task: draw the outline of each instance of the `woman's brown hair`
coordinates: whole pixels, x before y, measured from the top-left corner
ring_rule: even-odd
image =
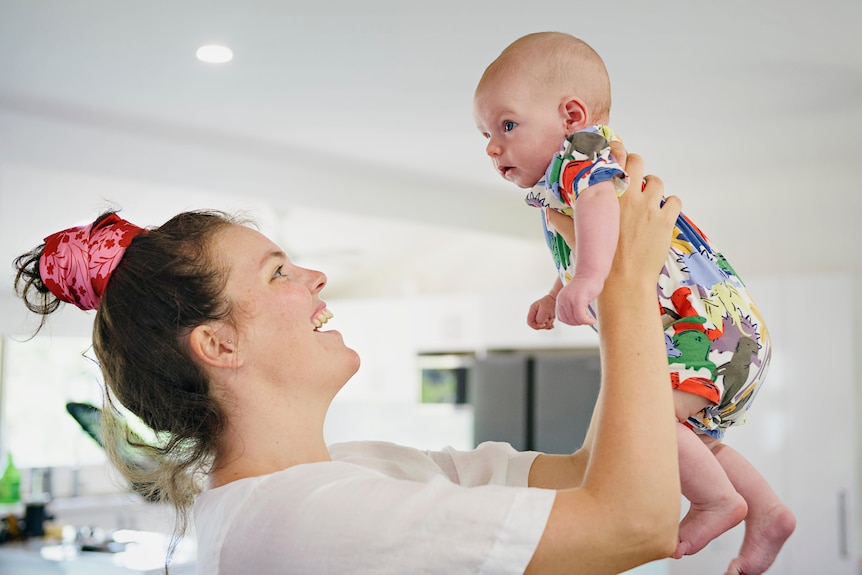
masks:
[[[191,357],[187,342],[192,329],[209,321],[227,319],[231,309],[222,294],[227,272],[219,266],[217,254],[212,253],[212,238],[221,230],[238,222],[226,213],[211,211],[182,212],[162,225],[134,238],[110,278],[95,315],[93,331],[93,347],[106,383],[102,413],[102,442],[111,461],[137,491],[149,500],[169,502],[176,510],[176,525],[166,563],[187,526],[194,497],[201,489],[201,476],[210,471],[217,456],[217,442],[226,422],[223,411],[210,392],[207,375]],[[39,274],[39,261],[45,244],[15,259],[15,290],[31,311],[42,315],[41,328],[47,315],[57,310],[61,302],[46,288]],[[154,432],[155,441],[143,441],[129,428],[122,410],[129,410]]]

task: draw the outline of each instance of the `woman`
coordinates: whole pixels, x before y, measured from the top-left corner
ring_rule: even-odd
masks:
[[[133,464],[121,469],[135,486],[148,485],[147,495],[171,502],[178,510],[178,534],[193,502],[201,573],[617,573],[672,553],[677,543],[679,487],[671,393],[667,386],[664,341],[655,306],[654,285],[680,204],[673,196],[661,207],[662,184],[656,177],[647,177],[644,192],[623,195],[621,237],[612,273],[598,302],[603,314],[601,337],[603,382],[585,446],[571,456],[518,453],[505,444],[489,443],[469,452],[425,452],[375,441],[326,446],[322,428],[330,401],[359,367],[359,358],[337,332],[318,329],[332,316],[320,296],[327,279],[322,273],[296,267],[278,247],[258,232],[217,212],[181,213],[159,228],[144,231],[112,214],[91,225],[48,236],[45,244],[17,259],[16,289],[31,310],[47,315],[65,301],[96,311],[93,343],[106,383],[106,445],[119,445],[123,428],[118,403],[140,417],[162,441],[148,448],[158,464],[155,469]],[[639,186],[643,172],[640,157],[630,156],[626,168]],[[202,474],[209,486],[198,494]],[[116,465],[130,460],[113,455]]]

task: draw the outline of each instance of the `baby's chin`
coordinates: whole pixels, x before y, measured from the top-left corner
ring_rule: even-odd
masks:
[[[531,189],[537,184],[540,179],[524,178],[518,178],[512,181],[515,185],[522,189]]]
[[[502,176],[506,181],[513,184],[522,189],[529,189],[533,187],[541,180],[544,175],[544,171],[543,173],[536,175],[516,166],[506,167]]]

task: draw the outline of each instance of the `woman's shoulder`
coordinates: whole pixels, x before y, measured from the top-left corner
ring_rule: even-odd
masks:
[[[425,452],[416,448],[406,446],[386,441],[369,440],[367,441],[355,441],[335,443],[328,446],[328,449],[333,461],[342,461],[357,457],[377,457],[381,458],[404,457],[421,457],[425,456]]]
[[[330,445],[329,449],[333,462],[339,462],[353,465],[379,473],[390,478],[420,481],[427,481],[436,476],[444,476],[444,472],[428,451],[384,441],[357,441]]]
[[[253,504],[255,500],[264,500],[274,493],[288,493],[300,497],[305,491],[312,491],[325,484],[335,482],[343,483],[353,479],[389,478],[418,480],[444,474],[425,451],[382,441],[357,441],[329,445],[331,461],[308,463],[296,465],[272,473],[240,479],[221,486],[208,489],[199,494],[195,503],[195,514],[208,514],[214,510],[229,513],[235,509]]]

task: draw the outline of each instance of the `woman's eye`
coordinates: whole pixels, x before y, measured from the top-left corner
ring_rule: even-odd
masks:
[[[503,124],[504,132],[509,132],[515,128],[516,124],[516,123],[512,121],[505,121]]]
[[[273,274],[273,278],[284,277],[286,276],[283,272],[283,266],[279,265],[276,269]]]

